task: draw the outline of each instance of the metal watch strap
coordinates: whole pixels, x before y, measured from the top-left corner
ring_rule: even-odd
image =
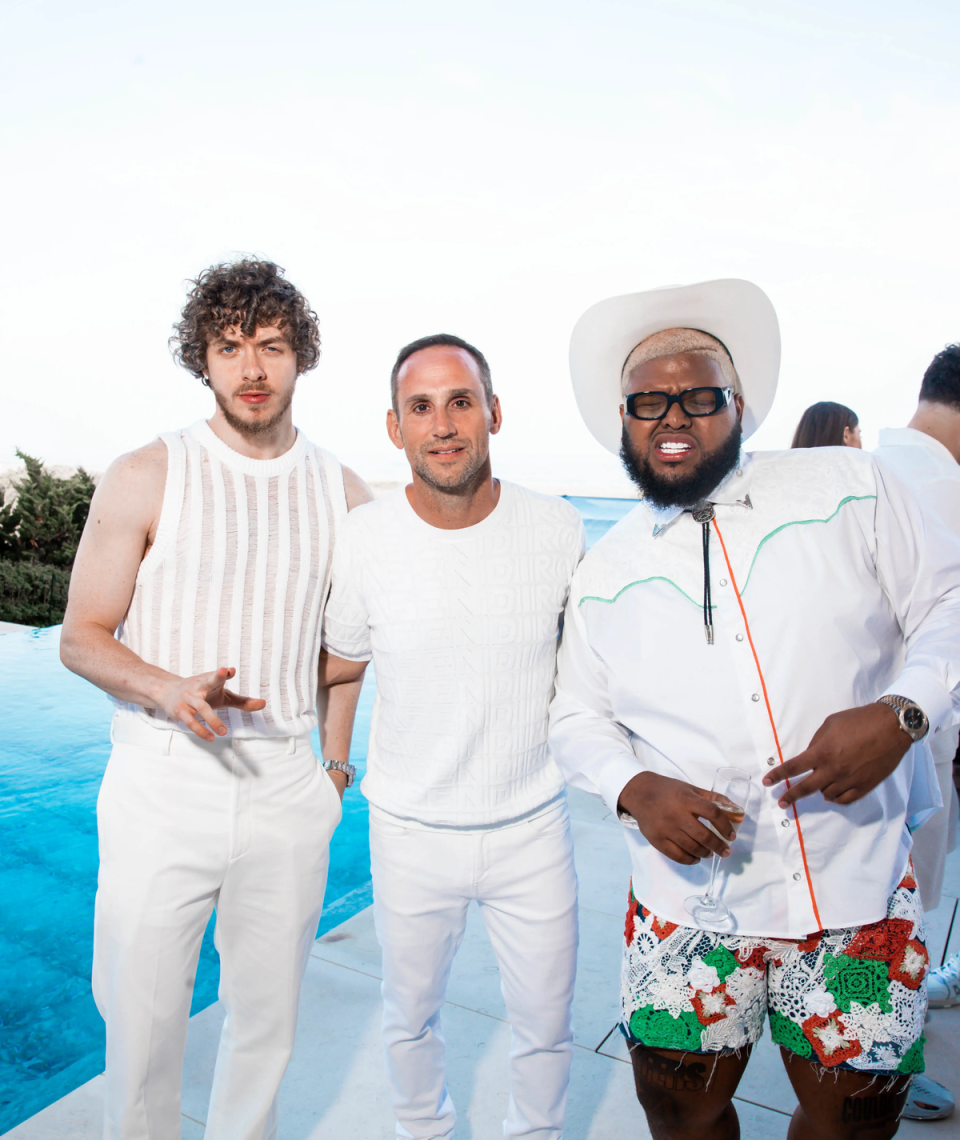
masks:
[[[901,729],[915,742],[924,738],[929,730],[929,721],[921,707],[909,699],[899,695],[888,694],[878,699],[877,703],[882,703],[893,709],[897,715],[900,722]],[[919,712],[922,719],[921,724],[915,728],[911,728],[904,717],[908,710]]]
[[[354,765],[343,762],[330,760],[326,762],[324,766],[328,772],[334,770],[343,773],[346,777],[346,787],[350,787],[354,782],[356,773],[356,769]]]

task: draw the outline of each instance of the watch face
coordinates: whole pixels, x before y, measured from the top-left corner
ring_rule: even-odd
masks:
[[[920,731],[924,726],[925,717],[921,709],[915,706],[909,706],[903,710],[903,722],[910,731]]]

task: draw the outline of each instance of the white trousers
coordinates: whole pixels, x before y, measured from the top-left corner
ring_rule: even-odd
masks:
[[[271,1140],[276,1134],[276,1096],[293,1047],[301,980],[320,915],[327,874],[329,840],[341,816],[339,795],[314,754],[308,737],[216,741],[210,745],[179,732],[155,729],[126,713],[114,719],[113,746],[97,803],[100,864],[95,920],[93,992],[107,1029],[105,1140],[179,1140],[181,1076],[190,1003],[201,940],[212,909],[217,909],[216,944],[221,956],[220,999],[226,1009],[207,1120],[206,1140]]]
[[[566,802],[561,802],[541,817],[483,830],[415,829],[371,813],[371,853],[376,929],[383,952],[384,1041],[389,1089],[398,1121],[397,1135],[408,1140],[436,1140],[452,1137],[456,1115],[445,1081],[445,1050],[440,1015],[453,959],[462,940],[469,902],[477,900],[499,965],[502,992],[512,1030],[511,1093],[503,1135],[534,1140],[558,1140],[562,1132],[572,1050],[571,1014],[578,938],[576,877]]]
[[[946,857],[954,848],[956,843],[958,800],[953,778],[953,761],[957,751],[960,727],[954,726],[932,737],[930,743],[944,806],[929,819],[913,836],[912,858],[924,911],[935,910],[941,900]]]

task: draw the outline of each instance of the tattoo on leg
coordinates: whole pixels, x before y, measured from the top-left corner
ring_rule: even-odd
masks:
[[[897,1118],[902,1107],[903,1093],[882,1092],[869,1096],[846,1096],[843,1101],[841,1118],[843,1124],[859,1124],[882,1123]]]
[[[638,1076],[645,1084],[667,1091],[680,1092],[695,1092],[704,1090],[707,1086],[707,1065],[702,1062],[681,1063],[641,1048],[634,1048],[633,1055],[635,1070]]]

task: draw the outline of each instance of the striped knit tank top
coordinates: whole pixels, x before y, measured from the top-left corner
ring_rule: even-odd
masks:
[[[333,455],[311,444],[299,430],[294,446],[279,458],[257,461],[234,452],[202,421],[189,428],[160,436],[168,450],[168,467],[161,515],[154,544],[141,564],[130,606],[118,632],[119,640],[147,662],[185,678],[224,666],[238,669],[227,685],[233,692],[265,699],[266,706],[261,712],[220,711],[229,735],[244,737],[303,735],[317,724],[316,695],[322,612],[329,590],[333,544],[347,511],[341,467]],[[122,704],[156,726],[188,731],[161,711]]]

